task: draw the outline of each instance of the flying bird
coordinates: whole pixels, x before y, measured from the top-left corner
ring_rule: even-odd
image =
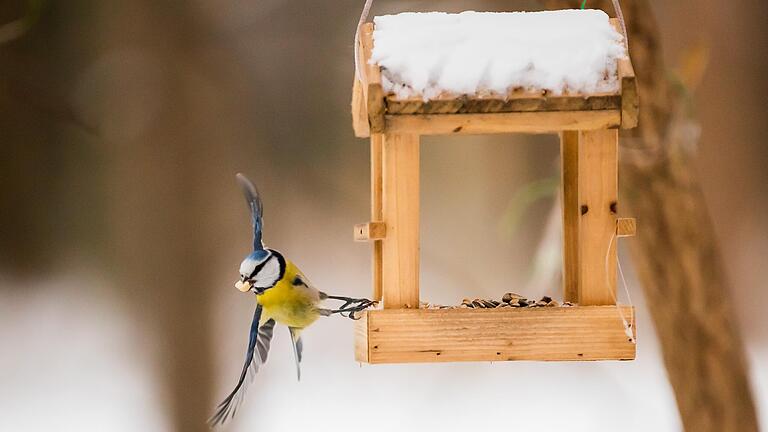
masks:
[[[300,379],[300,363],[302,359],[303,344],[300,334],[302,330],[316,321],[319,317],[339,314],[353,319],[357,318],[355,314],[375,304],[372,300],[329,295],[315,288],[297,266],[278,251],[264,246],[262,238],[263,218],[263,205],[255,185],[242,174],[237,174],[237,179],[241,186],[250,210],[253,232],[253,251],[241,262],[239,270],[240,277],[234,286],[241,292],[255,294],[255,310],[250,328],[245,362],[236,386],[226,398],[218,405],[215,413],[209,420],[211,426],[222,424],[234,415],[243,398],[247,384],[247,378],[256,374],[260,365],[266,362],[275,326],[280,323],[288,328],[292,342],[297,378]],[[344,303],[336,309],[323,308],[321,304],[325,300],[336,300]]]

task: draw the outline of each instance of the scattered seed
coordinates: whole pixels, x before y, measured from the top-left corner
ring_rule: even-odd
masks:
[[[440,305],[427,302],[420,302],[421,309],[456,309],[463,308],[488,309],[510,307],[517,308],[524,307],[528,308],[545,307],[570,307],[577,306],[575,303],[567,302],[560,303],[549,296],[544,296],[539,300],[528,299],[514,292],[506,292],[500,300],[492,299],[483,299],[477,298],[473,299],[463,298],[461,304],[454,306]]]
[[[502,300],[503,302],[508,303],[512,303],[517,302],[520,298],[524,297],[516,293],[510,292],[503,294]]]

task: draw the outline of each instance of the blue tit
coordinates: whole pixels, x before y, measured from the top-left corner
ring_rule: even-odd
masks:
[[[303,344],[300,334],[302,330],[315,322],[319,317],[337,314],[355,319],[355,314],[375,304],[371,300],[328,295],[314,287],[309,280],[295,264],[278,251],[265,247],[262,238],[263,218],[263,205],[257,190],[253,183],[240,173],[236,176],[241,186],[250,210],[253,232],[253,251],[241,262],[239,270],[240,277],[234,286],[240,291],[246,293],[254,293],[256,306],[250,329],[245,361],[238,381],[234,389],[218,406],[216,412],[208,422],[213,426],[222,423],[235,414],[237,407],[242,401],[246,386],[246,377],[255,375],[260,365],[266,362],[273,333],[276,324],[282,324],[288,328],[292,342],[297,378],[300,379],[300,363],[302,359]],[[342,305],[336,309],[321,308],[321,302],[328,299],[342,301]]]

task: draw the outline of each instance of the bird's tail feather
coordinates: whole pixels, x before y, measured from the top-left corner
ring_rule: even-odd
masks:
[[[303,348],[303,344],[302,340],[300,336],[301,329],[293,327],[289,327],[290,334],[291,336],[295,362],[296,366],[297,378],[300,381],[301,376],[300,363],[302,359]]]

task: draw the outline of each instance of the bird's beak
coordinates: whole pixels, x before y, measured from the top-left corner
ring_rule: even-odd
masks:
[[[242,292],[248,292],[251,288],[251,283],[247,281],[240,280],[235,283],[235,288]]]

